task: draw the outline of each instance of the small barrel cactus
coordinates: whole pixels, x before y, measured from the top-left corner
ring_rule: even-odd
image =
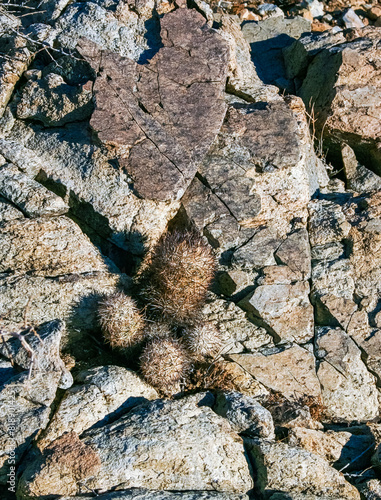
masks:
[[[216,259],[210,246],[195,231],[181,232],[177,231],[172,233],[166,233],[159,241],[143,264],[139,279],[141,290],[140,296],[146,304],[148,313],[155,317],[160,317],[177,326],[192,324],[198,320],[207,295],[208,289],[214,277],[216,268]]]
[[[180,389],[180,382],[184,382],[191,369],[191,362],[188,354],[180,340],[172,338],[160,339],[155,339],[148,343],[143,352],[140,359],[140,365],[141,371],[146,381],[166,394],[170,395],[176,392]]]
[[[192,355],[196,359],[207,357],[215,358],[220,352],[222,347],[221,335],[217,328],[211,323],[201,323],[194,326],[186,328],[183,333],[183,339],[188,350]]]
[[[174,336],[174,332],[172,327],[166,323],[160,322],[155,322],[147,321],[144,331],[144,335],[146,340],[150,340],[159,339],[170,338]]]
[[[108,296],[101,301],[98,308],[98,315],[104,338],[106,342],[110,344],[111,348],[124,354],[128,354],[130,348],[136,344],[140,343],[144,338],[144,329],[145,323],[142,315],[138,309],[134,300],[130,297],[120,292],[117,292]]]

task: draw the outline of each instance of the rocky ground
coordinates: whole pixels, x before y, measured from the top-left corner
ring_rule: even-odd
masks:
[[[0,4],[0,312],[2,339],[0,346],[0,497],[7,499],[169,499],[373,500],[381,498],[381,251],[381,5],[331,1],[277,2],[270,4],[229,2],[128,0],[26,0]],[[182,227],[194,223],[218,257],[218,272],[202,314],[220,330],[225,345],[218,363],[230,385],[201,383],[167,399],[141,378],[134,360],[118,356],[103,342],[97,315],[99,300],[118,289],[132,294],[134,274],[143,257],[168,228]]]

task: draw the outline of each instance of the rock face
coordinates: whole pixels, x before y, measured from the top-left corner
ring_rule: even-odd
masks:
[[[0,484],[6,484],[9,478],[11,464],[18,465],[21,458],[39,431],[47,426],[51,410],[50,406],[54,400],[58,386],[68,388],[72,383],[72,377],[65,367],[59,355],[59,346],[64,326],[62,322],[54,321],[41,326],[37,331],[38,337],[32,333],[25,336],[26,341],[34,353],[34,360],[32,370],[30,355],[21,344],[19,339],[14,338],[0,345],[0,353],[6,357],[11,357],[19,368],[24,371],[18,372],[8,363],[1,362],[0,371],[2,378],[0,388],[0,442],[1,446],[0,461]]]
[[[100,458],[101,468],[94,477],[89,477],[86,481],[86,487],[108,489],[128,483],[130,487],[144,487],[166,490],[216,490],[222,492],[243,493],[253,488],[248,464],[244,454],[242,440],[231,429],[226,420],[218,416],[209,408],[196,403],[202,398],[191,397],[180,401],[166,401],[158,400],[132,410],[124,417],[104,428],[84,432],[80,443]],[[39,465],[31,463],[20,480],[19,493],[21,497],[36,497],[46,494],[74,494],[78,486],[73,479],[62,482],[56,479],[58,472],[62,467],[62,462],[57,459],[56,466],[52,467],[51,460],[42,456],[38,461]],[[55,482],[50,481],[49,477],[55,477]]]
[[[163,46],[145,67],[137,65],[134,61],[120,57],[110,52],[102,52],[101,48],[87,41],[81,41],[78,48],[97,73],[101,72],[94,84],[96,106],[90,122],[102,142],[125,152],[118,161],[133,178],[135,190],[145,198],[160,200],[180,199],[196,172],[198,164],[203,158],[220,128],[226,110],[223,95],[227,63],[227,45],[217,34],[205,26],[204,18],[194,10],[180,9],[165,15],[161,21],[161,34]]]
[[[380,173],[379,163],[380,159],[379,143],[381,130],[377,114],[380,107],[379,95],[380,91],[380,69],[372,65],[371,61],[379,58],[379,50],[378,42],[380,35],[380,28],[368,28],[364,27],[347,34],[344,42],[333,46],[329,46],[317,54],[309,66],[306,77],[300,90],[300,94],[307,107],[311,98],[313,99],[318,131],[324,129],[324,135],[331,150],[337,153],[341,142],[346,142],[352,147],[361,162],[372,167],[376,172]]]
[[[117,491],[98,495],[99,500],[130,500],[128,499],[137,500],[167,500],[178,499],[180,498],[186,500],[210,500],[214,499],[225,500],[249,500],[248,496],[244,494],[240,494],[221,492],[201,492],[193,491],[195,492],[188,491],[190,492],[173,493],[164,491],[157,491],[141,489],[131,489],[133,490]],[[60,500],[89,500],[94,497],[81,496],[79,497],[60,497]]]
[[[324,459],[299,448],[290,447],[283,443],[273,443],[263,440],[253,440],[247,444],[251,458],[253,459],[257,470],[258,477],[256,485],[261,493],[267,494],[272,490],[288,493],[299,493],[315,495],[320,498],[326,495],[330,497],[335,496],[340,498],[360,500],[360,495],[357,489],[345,480],[344,476],[330,467]]]

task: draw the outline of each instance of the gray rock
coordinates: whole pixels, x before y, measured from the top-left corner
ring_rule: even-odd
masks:
[[[62,398],[39,445],[40,450],[44,448],[57,438],[69,431],[73,431],[80,435],[87,429],[91,427],[100,427],[108,423],[110,419],[115,420],[132,408],[149,400],[158,398],[157,391],[147,384],[132,371],[118,366],[102,366],[78,373],[75,380],[81,384],[69,389]]]
[[[26,313],[29,324],[38,324],[57,318],[65,320],[67,324],[67,330],[62,340],[62,348],[70,348],[70,352],[75,356],[88,357],[89,348],[95,343],[88,335],[93,333],[98,327],[96,313],[100,297],[114,292],[121,287],[130,285],[130,281],[126,275],[112,274],[105,272],[92,272],[88,274],[80,275],[74,274],[52,278],[48,277],[23,275],[19,276],[5,275],[0,278],[0,314],[3,324],[8,330],[17,329],[19,324],[24,323]]]
[[[5,198],[0,195],[0,224],[6,223],[10,221],[19,219],[23,219],[24,217],[23,213],[17,209]]]
[[[277,339],[300,342],[306,342],[312,338],[314,333],[314,323],[313,308],[309,301],[309,284],[306,282],[297,282],[294,284],[283,284],[261,285],[256,288],[252,293],[240,302],[240,306],[256,317],[261,319],[264,323],[275,335]]]
[[[380,76],[379,69],[374,67],[370,61],[378,59],[380,50],[378,43],[380,36],[380,28],[374,26],[362,27],[360,31],[345,32],[345,43],[326,48],[315,56],[308,69],[307,74],[299,93],[309,110],[313,101],[314,113],[316,117],[315,128],[317,136],[321,135],[324,142],[324,147],[329,149],[331,156],[340,157],[340,143],[345,142],[353,149],[360,163],[380,174],[380,152],[378,146],[380,131],[377,118],[374,117],[374,110],[380,108]]]
[[[275,254],[276,258],[283,264],[287,265],[292,271],[301,273],[304,279],[309,279],[311,274],[311,255],[307,230],[304,228],[300,228],[288,236],[286,240],[282,242]]]
[[[253,398],[236,392],[235,392],[221,392],[217,394],[215,406],[214,404],[213,409],[218,415],[228,419],[233,429],[237,432],[253,437],[260,437],[270,439],[275,439],[274,426],[271,413],[261,405]]]
[[[228,357],[240,365],[257,380],[262,383],[265,387],[281,393],[287,398],[292,398],[298,396],[309,395],[319,397],[321,393],[319,381],[316,375],[314,355],[303,348],[298,346],[294,346],[284,350],[278,349],[272,354],[265,355],[258,352],[251,354],[232,354]]]
[[[47,276],[51,277],[68,274],[81,274],[89,272],[96,272],[105,271],[107,267],[99,251],[93,246],[88,238],[83,234],[78,226],[69,218],[64,216],[58,217],[14,220],[2,225],[0,229],[0,272],[6,272],[29,273],[35,276]]]
[[[381,178],[373,172],[362,165],[359,164],[353,150],[347,144],[343,144],[341,150],[341,154],[343,162],[345,175],[347,180],[347,187],[359,193],[364,193],[381,189]]]
[[[248,451],[257,471],[257,488],[262,493],[270,490],[292,494],[315,495],[320,498],[326,496],[330,498],[335,497],[351,500],[360,500],[360,494],[356,488],[346,481],[343,475],[329,466],[328,462],[322,458],[307,451],[296,447],[292,447],[280,442],[272,442],[260,439],[250,440],[245,440]]]
[[[128,499],[137,500],[169,500],[179,498],[186,500],[210,500],[214,499],[223,500],[247,500],[250,498],[245,494],[239,494],[223,492],[210,492],[192,491],[177,493],[165,491],[157,491],[141,489],[134,489],[130,490],[118,491],[98,495],[99,500],[130,500]],[[76,497],[59,497],[59,500],[90,500],[94,497],[79,496],[81,497],[74,496]]]
[[[216,490],[220,492],[243,493],[251,489],[253,485],[248,464],[246,460],[242,441],[236,433],[232,431],[226,420],[218,416],[209,408],[202,405],[202,394],[177,401],[168,401],[158,400],[131,410],[127,415],[110,425],[84,433],[81,442],[95,452],[100,460],[100,469],[95,476],[86,478],[83,482],[87,488],[108,490],[116,486],[121,487],[151,488],[173,490]],[[29,464],[19,482],[19,492],[20,498],[40,496],[46,494],[68,494],[75,495],[72,490],[85,490],[74,479],[61,483],[55,472],[62,467],[58,459],[53,466],[46,457],[42,457]],[[50,464],[49,475],[46,468]]]
[[[265,228],[258,231],[249,241],[234,252],[232,259],[233,266],[236,267],[249,270],[253,269],[259,269],[265,266],[275,265],[276,261],[274,255],[275,252],[279,247],[281,243],[275,232],[269,228]]]
[[[276,84],[277,80],[282,79],[286,79],[286,74],[282,52],[284,48],[289,46],[304,33],[311,31],[311,22],[299,16],[292,19],[285,19],[279,16],[277,17],[271,17],[259,23],[255,22],[248,22],[243,25],[242,30],[244,37],[251,46],[252,56],[258,75],[264,83],[271,84]]]
[[[347,221],[340,205],[332,201],[322,199],[324,200],[312,200],[309,206],[310,217],[308,230],[312,248],[317,245],[323,245],[334,242],[340,241],[345,238],[348,234],[351,226]]]
[[[381,497],[381,481],[378,479],[371,479],[366,481],[360,485],[359,489],[365,500],[379,500]]]
[[[91,88],[92,82],[78,86],[71,86],[66,83],[60,75],[50,73],[45,78],[35,81],[29,81],[24,88],[17,106],[16,116],[21,119],[33,119],[41,122],[46,126],[61,126],[67,123],[83,120],[89,118],[93,109],[92,94]]]
[[[322,400],[326,410],[326,418],[337,422],[366,421],[374,419],[379,413],[378,393],[374,376],[369,373],[361,358],[361,351],[350,337],[340,329],[332,329],[328,328],[317,329],[316,346],[318,350],[320,361],[317,373],[322,389]]]
[[[1,194],[19,208],[22,212],[31,217],[48,216],[61,215],[67,212],[69,209],[68,205],[58,196],[48,190],[40,184],[18,170],[14,165],[7,164],[0,167],[0,190]]]
[[[356,13],[352,8],[349,8],[342,17],[342,19],[347,29],[352,28],[363,28],[364,24]]]
[[[318,245],[314,246],[311,250],[311,257],[312,261],[334,261],[344,256],[345,249],[343,244],[339,242],[332,242],[322,245]]]
[[[145,244],[150,245],[160,237],[168,222],[175,214],[179,206],[179,202],[167,203],[139,199],[131,190],[127,176],[113,166],[105,152],[93,144],[86,124],[68,124],[62,129],[45,129],[37,125],[26,124],[17,120],[7,139],[0,139],[0,152],[21,170],[31,176],[38,175],[46,183],[54,187],[69,205],[73,214],[104,238],[108,238],[118,247],[135,254],[143,254]]]
[[[38,337],[31,333],[25,337],[34,354],[33,368],[30,379],[28,374],[31,364],[31,358],[18,339],[13,338],[5,343],[0,343],[1,353],[7,357],[11,356],[21,369],[27,370],[20,373],[11,373],[7,366],[8,373],[0,388],[0,455],[0,484],[5,484],[9,478],[10,464],[18,465],[21,458],[38,432],[48,424],[51,410],[50,406],[54,400],[62,375],[66,370],[59,354],[60,341],[64,326],[62,322],[54,321],[44,325],[37,329]]]

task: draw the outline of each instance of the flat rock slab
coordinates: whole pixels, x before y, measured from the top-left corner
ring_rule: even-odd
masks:
[[[378,392],[376,386],[376,379],[367,369],[361,358],[362,354],[358,346],[343,330],[328,328],[318,329],[316,340],[316,345],[321,359],[317,373],[322,389],[322,400],[326,408],[326,417],[332,421],[343,422],[360,421],[364,422],[374,419],[379,413]]]
[[[14,165],[6,164],[0,167],[0,193],[20,209],[24,213],[28,216],[32,217],[61,215],[69,211],[69,206],[65,203],[63,199],[53,193],[37,182],[32,178],[21,172]]]
[[[72,220],[66,217],[58,217],[14,220],[2,225],[0,229],[0,272],[6,272],[29,273],[36,276],[55,276],[69,274],[79,274],[88,272],[105,271],[107,267],[100,253]]]
[[[320,397],[320,386],[315,369],[315,359],[313,355],[305,349],[299,346],[295,346],[288,349],[282,350],[266,356],[258,352],[251,354],[233,354],[228,357],[239,364],[257,380],[266,387],[274,391],[281,392],[285,397],[290,398],[306,395]]]
[[[348,500],[360,500],[360,492],[346,480],[343,475],[329,466],[328,462],[320,457],[300,448],[292,447],[280,442],[273,442],[257,439],[251,441],[247,439],[246,444],[250,455],[255,465],[258,474],[257,487],[260,492],[268,495],[273,490],[286,493],[299,493],[304,495],[311,494],[320,498],[326,494],[329,498],[336,497]]]
[[[200,396],[175,401],[157,400],[134,409],[129,413],[114,423],[104,427],[85,432],[80,441],[100,457],[101,468],[96,475],[86,480],[86,487],[94,489],[108,489],[128,483],[128,487],[145,488],[164,490],[191,491],[196,489],[235,493],[246,493],[253,485],[241,438],[233,431],[226,420],[218,416],[209,408],[201,405]],[[72,494],[75,488],[79,493],[80,487],[73,479],[65,482],[58,481],[56,471],[61,467],[59,460],[53,468],[48,458],[43,457],[29,464],[20,481],[19,488],[21,498],[38,497],[43,495]],[[46,469],[49,465],[51,475],[46,475]],[[54,482],[48,479],[54,477]]]
[[[174,493],[166,491],[157,491],[142,489],[134,489],[130,490],[118,491],[98,495],[98,500],[173,500],[179,499],[186,500],[249,500],[249,497],[245,494],[239,494],[222,492],[192,491],[178,493]],[[74,497],[60,497],[59,500],[92,500],[93,497],[76,496]]]
[[[100,427],[108,423],[111,417],[113,421],[133,407],[158,397],[156,390],[144,382],[134,371],[118,366],[102,366],[82,372],[76,377],[76,381],[81,383],[69,389],[62,398],[56,411],[42,440],[39,441],[39,448],[43,449],[51,442],[66,432],[73,431],[79,435],[88,428],[95,426]]]
[[[164,16],[161,20],[161,36],[164,47],[145,65],[138,65],[133,60],[122,57],[109,51],[102,51],[100,46],[83,39],[76,48],[99,74],[94,85],[96,107],[90,122],[102,142],[123,151],[118,161],[132,177],[136,191],[145,198],[160,200],[180,199],[196,172],[197,167],[204,157],[220,128],[226,111],[223,95],[227,71],[228,46],[222,38],[205,24],[205,19],[195,10],[179,9]]]

